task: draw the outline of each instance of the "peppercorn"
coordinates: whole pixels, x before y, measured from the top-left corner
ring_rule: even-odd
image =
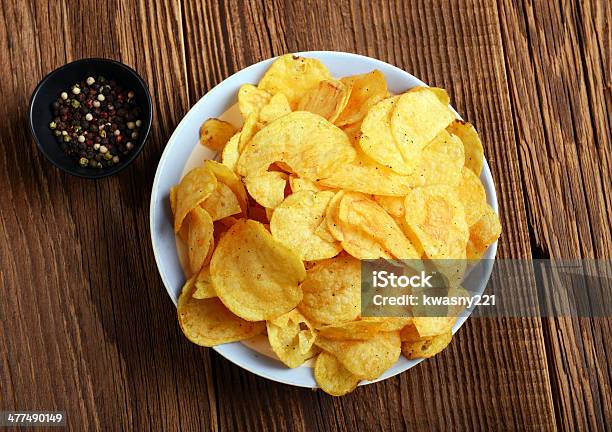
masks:
[[[82,167],[86,167],[89,163],[88,159],[84,157],[82,157],[79,159],[79,163]]]

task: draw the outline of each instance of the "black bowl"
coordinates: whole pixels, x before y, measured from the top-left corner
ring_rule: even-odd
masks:
[[[131,68],[119,62],[113,60],[97,58],[86,58],[69,63],[51,72],[38,84],[31,97],[29,108],[29,121],[30,129],[38,147],[47,159],[61,170],[80,177],[96,179],[106,177],[117,173],[127,167],[141,152],[149,134],[152,122],[152,105],[151,96],[146,84],[138,74]],[[51,106],[63,91],[69,92],[72,86],[90,76],[97,77],[101,75],[108,80],[112,79],[124,88],[134,91],[136,100],[141,110],[142,125],[140,129],[139,136],[127,158],[109,168],[100,168],[82,167],[72,158],[64,153],[48,124],[54,119]]]

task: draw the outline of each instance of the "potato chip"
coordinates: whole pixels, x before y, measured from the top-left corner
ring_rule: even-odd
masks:
[[[301,365],[308,359],[317,354],[318,350],[314,345],[316,335],[312,327],[305,317],[296,309],[293,310],[267,322],[267,327],[268,339],[273,350],[280,360],[286,365],[291,368],[295,368]]]
[[[211,173],[209,169],[205,167],[198,167],[186,174],[179,184],[175,192],[176,199],[174,223],[174,229],[177,234],[181,228],[184,219],[191,210],[197,207],[207,198],[213,193],[216,188],[217,182],[216,177]]]
[[[329,243],[333,243],[337,242],[337,240],[333,235],[329,229],[327,222],[326,215],[325,217],[321,222],[314,232],[315,234],[325,241]]]
[[[381,331],[382,326],[382,322],[378,322],[363,320],[356,320],[342,323],[323,326],[318,328],[319,336],[322,337],[333,340],[367,340],[372,338]]]
[[[336,192],[334,196],[328,204],[326,211],[326,215],[325,220],[327,227],[328,231],[332,234],[333,237],[339,241],[343,241],[344,239],[343,233],[340,227],[339,214],[340,203],[345,192],[341,190]]]
[[[320,81],[330,79],[331,75],[325,66],[317,60],[312,58],[306,58],[291,54],[287,54],[277,58],[272,64],[259,83],[258,88],[264,90],[273,95],[280,93],[284,94],[287,98],[293,110],[296,108],[300,100],[308,91],[317,86]]]
[[[434,139],[428,143],[421,153],[420,159],[416,169],[413,175],[413,184],[419,186],[448,185],[456,186],[460,183],[462,176],[462,170],[465,160],[463,146],[458,138],[443,130]]]
[[[201,125],[199,133],[199,138],[200,144],[205,146],[215,151],[222,151],[226,144],[235,133],[236,129],[232,124],[215,118],[210,118]]]
[[[319,260],[333,257],[343,250],[338,241],[328,242],[316,235],[315,231],[324,219],[327,206],[334,195],[331,191],[312,192],[304,190],[293,194],[286,198],[281,204],[276,207],[270,223],[270,228],[274,238],[297,253],[302,260]]]
[[[210,270],[208,265],[204,265],[200,271],[193,282],[195,286],[195,289],[193,293],[193,298],[198,299],[203,299],[215,297],[217,296],[212,285],[212,281],[210,275]]]
[[[362,317],[361,320],[367,322],[380,323],[380,331],[386,332],[393,331],[399,331],[412,323],[412,317]]]
[[[240,132],[233,135],[225,146],[222,152],[221,160],[223,165],[229,168],[232,172],[236,172],[236,167],[240,154],[238,148],[240,137]]]
[[[213,221],[207,211],[200,207],[197,207],[190,212],[190,220],[188,236],[188,247],[189,263],[192,274],[197,274],[205,263],[207,257],[213,245]]]
[[[378,333],[371,339],[360,341],[344,341],[334,340],[318,337],[315,344],[325,351],[335,356],[349,372],[362,379],[372,380],[377,378],[381,375],[395,363],[399,357],[401,349],[401,341],[399,336],[399,332],[386,332]]]
[[[360,128],[361,133],[359,141],[359,145],[363,152],[372,159],[381,164],[390,168],[397,173],[405,175],[411,174],[415,168],[417,157],[413,157],[409,159],[404,158],[403,154],[398,147],[398,144],[391,131],[391,115],[400,97],[396,96],[384,99],[372,107],[364,118]]]
[[[431,337],[425,338],[412,342],[402,342],[401,349],[404,356],[409,359],[426,358],[432,357],[442,351],[452,341],[452,333],[449,331],[445,333]]]
[[[237,171],[246,178],[260,176],[266,173],[270,165],[276,162],[286,163],[294,173],[300,177],[312,180],[316,180],[330,176],[344,163],[352,161],[355,156],[355,152],[345,133],[318,115],[306,112],[293,112],[274,121],[266,126],[254,136],[246,149],[242,153],[238,162]]]
[[[421,338],[434,336],[450,332],[456,320],[456,316],[442,316],[438,317],[434,316],[429,316],[425,317],[413,317],[412,324]]]
[[[484,215],[469,229],[469,240],[467,246],[467,258],[471,260],[476,260],[480,259],[489,246],[495,242],[499,237],[501,233],[501,225],[498,216],[495,211],[487,204]]]
[[[388,96],[387,84],[384,75],[379,70],[374,70],[368,73],[341,78],[343,79],[339,80],[350,88],[350,96],[346,106],[334,123],[339,126],[360,123],[372,106]]]
[[[455,115],[450,110],[447,104],[441,103],[436,94],[426,87],[415,87],[400,96],[391,116],[391,130],[405,161],[415,161],[420,155],[423,148],[455,119]]]
[[[465,215],[468,226],[472,226],[485,214],[487,205],[486,197],[486,193],[482,183],[473,171],[467,168],[464,168],[462,174],[462,179],[457,189],[459,198],[462,203],[465,210]]]
[[[245,121],[241,130],[238,143],[238,152],[241,154],[254,136],[263,126],[263,124],[259,122],[259,117],[257,113],[252,113]]]
[[[261,110],[271,99],[272,95],[265,91],[251,84],[243,84],[238,91],[238,101],[239,109],[244,120],[245,120],[252,114],[258,115]]]
[[[405,219],[411,235],[409,236],[414,244],[424,252],[428,258],[439,260],[464,260],[466,256],[465,251],[469,234],[468,227],[465,218],[465,212],[454,189],[447,186],[430,186],[412,190],[406,197],[405,206]]]
[[[282,93],[278,93],[273,96],[268,103],[268,104],[263,107],[259,113],[259,121],[265,124],[269,123],[279,118],[288,114],[292,111],[286,96]]]
[[[447,131],[455,135],[463,142],[465,157],[465,166],[473,171],[479,177],[483,166],[484,154],[483,146],[477,132],[472,124],[460,120],[456,120],[448,126]]]
[[[298,284],[305,279],[306,275],[303,263],[296,254],[274,239],[261,223],[250,220],[238,220],[221,239],[213,254],[210,265],[210,272],[214,288],[222,302],[235,314],[250,321],[256,321],[274,318],[295,308],[302,299],[302,291]]]
[[[359,316],[361,303],[361,263],[352,257],[345,255],[317,262],[308,270],[306,278],[302,283],[303,298],[298,308],[308,319],[317,324],[335,324],[348,321],[352,321]]]
[[[247,177],[245,179],[246,187],[249,193],[255,200],[259,204],[266,208],[275,209],[285,198],[285,192],[288,176],[286,173],[275,171],[271,171],[259,176]]]
[[[433,87],[429,87],[429,90],[435,94],[438,99],[443,105],[448,106],[450,103],[450,98],[448,94],[445,89],[441,88]]]
[[[218,182],[220,182],[228,186],[235,195],[240,206],[242,212],[246,212],[247,202],[247,194],[244,185],[234,172],[225,165],[224,165],[212,160],[207,160],[203,163],[215,176]]]
[[[350,142],[356,147],[358,146],[361,135],[361,122],[341,126],[341,128],[349,138]]]
[[[347,370],[333,355],[322,351],[318,356],[314,368],[314,373],[315,379],[320,388],[327,393],[333,396],[342,396],[354,390],[359,383],[360,379]]]
[[[419,254],[390,215],[381,207],[365,195],[353,192],[347,192],[341,200],[338,217],[343,237],[342,246],[346,251],[355,257],[361,259],[393,258],[402,259],[419,259]]]
[[[331,79],[325,80],[319,82],[318,86],[308,91],[300,101],[297,107],[298,111],[308,111],[317,114],[333,123],[346,106],[350,96],[351,88],[338,80]]]
[[[383,196],[374,196],[374,200],[390,215],[394,218],[403,218],[405,211],[404,207],[405,197]]]
[[[225,183],[218,182],[215,190],[201,205],[210,215],[213,221],[217,221],[226,217],[241,213],[241,208],[236,196],[230,188]]]
[[[247,339],[261,333],[265,327],[265,322],[249,322],[238,317],[229,311],[218,298],[197,299],[192,296],[195,288],[192,284],[184,288],[179,298],[177,309],[179,324],[186,337],[192,342],[202,346],[210,347],[221,344]]]
[[[317,184],[316,182],[306,179],[300,178],[293,174],[289,176],[289,181],[292,192],[293,193],[303,190],[307,190],[317,192],[325,189]]]

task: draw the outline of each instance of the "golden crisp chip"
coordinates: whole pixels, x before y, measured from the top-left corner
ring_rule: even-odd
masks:
[[[241,213],[242,210],[237,198],[233,191],[224,183],[218,182],[215,190],[201,205],[209,214],[214,222],[226,217]]]
[[[452,339],[452,333],[448,330],[447,332],[436,336],[425,338],[412,342],[402,342],[401,349],[403,354],[407,359],[428,358],[432,357],[440,352],[449,345]]]
[[[177,234],[181,228],[184,219],[191,210],[197,207],[207,198],[213,193],[217,185],[217,180],[213,173],[206,167],[198,167],[186,174],[179,184],[175,192],[176,203],[175,208],[174,229]]]
[[[341,78],[341,82],[351,89],[350,95],[346,107],[340,114],[334,123],[339,126],[360,123],[372,106],[388,96],[387,84],[384,75],[379,70],[374,70],[368,73]]]
[[[378,322],[363,320],[357,320],[355,321],[345,322],[337,324],[326,325],[318,328],[319,336],[322,337],[333,340],[365,340],[373,338],[376,334],[380,332],[382,327],[382,322]]]
[[[501,233],[501,226],[498,215],[495,212],[489,205],[487,205],[484,214],[474,225],[470,227],[469,234],[469,240],[467,246],[467,259],[476,260],[480,259],[489,246],[495,242],[499,237]]]
[[[320,348],[336,357],[346,369],[358,377],[362,379],[372,380],[377,378],[393,365],[399,358],[401,347],[401,343],[399,332],[384,332],[376,334],[373,338],[361,341],[342,341],[323,338],[319,336],[315,342]]]
[[[318,182],[323,186],[331,188],[341,189],[375,195],[396,196],[404,196],[414,187],[418,185],[413,177],[401,175],[386,167],[372,160],[361,152],[358,151],[355,159],[340,166],[336,170],[330,177],[323,178]]]
[[[292,172],[303,178],[316,180],[330,176],[344,163],[352,161],[356,154],[346,135],[339,129],[321,117],[310,112],[293,112],[274,121],[266,126],[256,134],[241,154],[237,168],[238,173],[247,178],[260,176],[266,173],[271,164],[281,162],[285,163],[291,168]]]
[[[240,154],[238,148],[241,133],[237,131],[237,133],[233,135],[225,146],[223,150],[221,159],[223,165],[229,168],[232,172],[236,172],[236,167]]]
[[[412,176],[414,180],[413,184],[418,186],[449,185],[455,186],[459,184],[461,180],[464,163],[464,154],[463,145],[457,137],[443,130],[434,139],[428,143],[421,153],[421,155],[418,166]]]
[[[391,130],[404,159],[408,161],[414,161],[419,158],[423,148],[455,119],[455,115],[450,110],[447,104],[441,103],[436,94],[426,87],[415,87],[400,96],[391,116]]]
[[[406,237],[401,229],[387,212],[375,202],[363,194],[352,192],[346,192],[343,197],[340,205],[338,217],[343,238],[342,247],[349,253],[355,257],[361,259],[393,258],[402,259],[418,259],[419,255],[410,241]]]
[[[291,195],[275,208],[270,224],[270,228],[274,238],[297,253],[302,260],[319,260],[333,257],[343,250],[338,241],[328,242],[314,233],[324,219],[327,206],[335,192],[327,191],[315,192],[304,190]]]
[[[257,203],[266,208],[275,209],[285,198],[285,192],[288,176],[286,173],[275,171],[270,171],[258,176],[246,177],[245,180],[246,187],[249,193]]]
[[[405,212],[404,207],[405,197],[385,196],[374,196],[374,200],[390,215],[394,218],[403,218]]]
[[[303,298],[298,308],[308,319],[317,324],[335,324],[348,321],[352,321],[359,316],[361,303],[361,265],[359,261],[347,255],[343,255],[334,258],[317,262],[307,272],[306,278],[302,284]]]
[[[474,225],[485,214],[487,205],[486,197],[486,193],[482,183],[473,171],[467,168],[464,168],[462,174],[462,179],[457,189],[459,198],[463,205],[465,210],[465,215],[468,226]]]
[[[238,101],[239,109],[244,120],[245,120],[252,114],[258,115],[261,110],[271,99],[272,95],[265,91],[251,84],[243,84],[238,91]]]
[[[210,271],[214,288],[222,302],[235,314],[250,321],[256,321],[274,318],[295,308],[302,299],[302,291],[298,284],[305,279],[306,275],[303,263],[296,254],[274,239],[261,223],[243,219],[235,223],[220,240],[213,254],[210,265]]]
[[[484,154],[483,146],[476,130],[472,124],[460,120],[456,120],[446,129],[451,133],[459,137],[464,146],[465,160],[465,166],[473,171],[479,177],[483,166]]]
[[[207,211],[200,207],[197,207],[190,212],[190,220],[188,236],[188,251],[190,268],[193,274],[197,274],[205,263],[207,257],[213,245],[213,221]]]
[[[289,176],[289,183],[291,188],[292,194],[302,190],[307,190],[315,192],[320,191],[325,189],[320,186],[315,182],[311,180],[300,178],[293,174]]]
[[[261,333],[265,327],[265,322],[249,322],[238,317],[229,311],[218,298],[197,299],[193,297],[195,286],[191,284],[186,286],[179,297],[177,310],[180,327],[187,338],[194,343],[203,346],[210,347],[221,344],[247,339]]]
[[[322,351],[318,356],[314,368],[314,373],[315,379],[320,388],[327,393],[333,396],[342,396],[354,390],[359,383],[360,379],[347,370],[333,355]]]
[[[306,58],[291,54],[287,54],[279,57],[274,61],[259,83],[258,88],[264,90],[273,95],[280,93],[284,94],[287,98],[293,110],[296,108],[300,100],[308,91],[317,86],[320,81],[330,79],[331,75],[325,66],[318,60],[311,58]]]
[[[435,94],[438,99],[443,105],[448,106],[450,103],[450,98],[448,94],[445,89],[441,88],[433,87],[429,87],[429,91],[430,90]]]
[[[200,271],[193,282],[195,286],[195,289],[193,293],[193,298],[198,299],[203,299],[215,297],[217,296],[212,285],[212,281],[210,275],[210,270],[208,265],[204,265]]]
[[[380,331],[386,332],[393,331],[398,331],[402,329],[412,323],[412,317],[362,317],[361,320],[370,322],[379,323],[381,327],[380,326]]]
[[[344,237],[340,225],[339,216],[339,212],[340,204],[345,192],[342,190],[336,192],[334,196],[330,201],[326,210],[326,214],[325,221],[329,232],[333,237],[339,241],[343,241]]]
[[[262,128],[263,124],[259,122],[259,117],[257,113],[252,113],[245,121],[240,133],[238,144],[238,152],[241,154],[254,136],[258,131]]]
[[[212,160],[206,160],[204,164],[215,176],[218,182],[223,183],[228,186],[235,195],[238,200],[242,212],[246,212],[247,202],[247,194],[244,185],[232,170],[225,165]]]
[[[293,310],[267,322],[267,327],[268,339],[273,350],[280,360],[286,365],[292,369],[301,365],[308,359],[317,354],[318,350],[314,343],[316,335],[312,327],[305,317],[296,309]]]
[[[434,336],[450,332],[456,320],[456,316],[441,316],[439,317],[431,316],[425,317],[415,317],[412,319],[412,323],[421,338]]]
[[[405,218],[412,242],[431,259],[442,260],[464,260],[466,256],[465,250],[469,234],[468,226],[465,219],[465,212],[455,190],[447,186],[431,186],[413,189],[406,197],[405,206]]]
[[[361,136],[361,122],[341,126],[341,128],[349,138],[350,142],[357,147],[359,143],[359,140]]]
[[[215,151],[222,151],[226,144],[235,133],[236,129],[232,124],[215,118],[210,118],[201,125],[199,133],[199,140],[201,144]]]
[[[382,165],[387,166],[397,173],[405,175],[411,174],[415,168],[417,156],[406,159],[400,150],[391,130],[391,116],[400,98],[399,95],[381,100],[369,110],[361,125],[359,145],[363,152],[369,157]]]
[[[319,82],[318,86],[308,91],[300,101],[297,107],[298,111],[308,111],[321,116],[333,123],[346,106],[349,99],[351,88],[340,81],[331,79]]]
[[[264,124],[269,123],[283,116],[288,114],[292,111],[286,96],[282,93],[278,93],[273,96],[268,103],[268,104],[263,107],[259,113],[259,120]]]

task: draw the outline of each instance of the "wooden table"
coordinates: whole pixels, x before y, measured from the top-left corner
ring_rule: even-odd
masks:
[[[271,382],[239,369],[210,350],[187,343],[177,326],[174,308],[158,276],[149,239],[149,197],[157,162],[170,134],[191,105],[217,83],[245,66],[281,53],[315,49],[357,52],[395,64],[433,85],[447,88],[458,111],[477,126],[482,136],[499,195],[503,231],[498,257],[610,257],[612,253],[611,114],[611,6],[604,0],[560,2],[508,0],[360,2],[257,1],[119,0],[42,1],[2,0],[0,10],[0,244],[0,410],[17,409],[65,410],[72,430],[377,430],[603,429],[612,425],[611,318],[482,318],[469,320],[446,351],[396,378],[361,388],[343,399]],[[28,99],[37,82],[49,71],[69,61],[88,56],[112,57],[136,68],[148,82],[154,98],[155,124],[145,149],[132,168],[110,179],[89,182],[64,174],[46,162],[36,148],[25,124]],[[529,283],[524,292],[537,294]]]

